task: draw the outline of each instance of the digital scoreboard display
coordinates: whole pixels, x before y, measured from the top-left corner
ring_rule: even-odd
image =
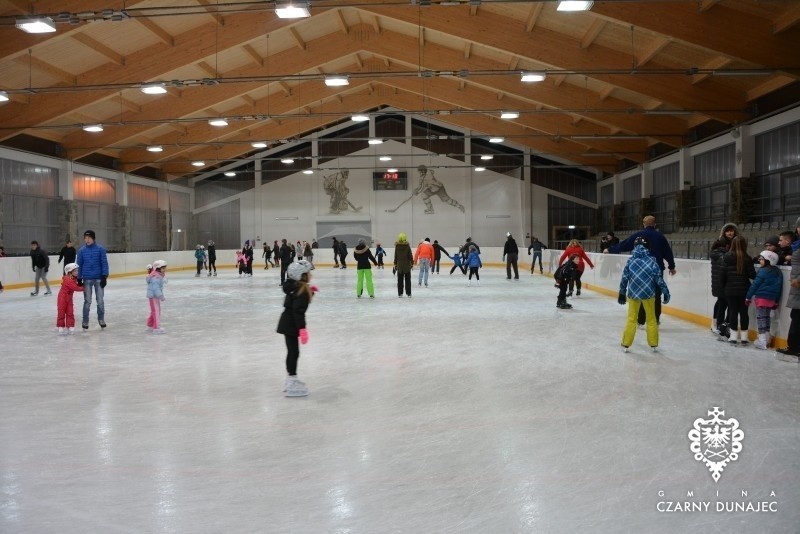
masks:
[[[408,190],[408,180],[406,171],[384,172],[375,171],[373,174],[373,190]]]

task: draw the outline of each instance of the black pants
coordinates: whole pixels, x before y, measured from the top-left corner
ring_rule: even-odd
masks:
[[[531,272],[533,272],[535,267],[537,258],[538,258],[540,271],[544,270],[543,269],[542,260],[542,252],[540,251],[534,251],[533,253],[533,257],[531,267]]]
[[[471,280],[474,273],[476,280],[479,280],[479,275],[478,270],[479,272],[479,267],[469,267],[469,275],[468,279]]]
[[[377,258],[378,260],[378,264],[377,264],[379,268],[383,268],[384,267],[383,254],[379,254]]]
[[[787,348],[795,353],[800,352],[800,309],[792,309],[790,313],[791,321],[787,337]]]
[[[346,264],[345,260],[347,255],[341,255],[340,253],[340,260],[341,266],[342,268],[346,268]]]
[[[462,274],[466,274],[466,267],[462,264],[460,265],[454,265],[451,269],[450,274],[452,274],[457,268],[461,270]]]
[[[197,269],[196,274],[200,274],[203,267],[204,263],[203,261],[197,261],[196,264]]]
[[[748,309],[745,303],[745,296],[727,296],[728,308],[728,314],[727,321],[731,330],[734,331],[738,328],[740,330],[747,331],[749,327],[749,318]]]
[[[517,279],[519,278],[518,265],[518,254],[507,254],[506,271],[507,275],[507,279],[511,279],[511,272],[512,266],[514,273],[514,278]]]
[[[286,278],[286,274],[289,264],[288,262],[283,262],[281,265],[281,285],[285,284],[284,283]]]
[[[568,286],[568,282],[562,281],[559,288],[559,293],[557,303],[564,302],[566,302],[566,295]]]
[[[439,271],[440,265],[440,258],[436,258],[433,263],[431,267],[431,273],[437,272],[436,273],[440,272]]]
[[[287,372],[289,375],[293,376],[297,374],[297,364],[299,357],[299,340],[297,335],[284,335],[287,348],[286,366]]]
[[[214,259],[209,259],[209,271],[213,270],[215,272],[217,271],[215,263],[216,261],[215,257]]]
[[[582,287],[581,278],[583,273],[577,270],[572,278],[569,283],[569,292],[572,292],[575,287],[579,292]]]
[[[335,267],[339,267],[339,259],[338,261],[339,254],[335,252],[333,257],[335,265]]]
[[[397,276],[398,296],[402,296],[403,292],[404,284],[405,286],[405,291],[408,296],[411,296],[411,273],[399,273],[398,271]]]
[[[656,318],[657,322],[660,322],[661,308],[661,297],[662,295],[660,287],[657,285],[655,289],[655,310]],[[646,321],[646,313],[642,305],[639,310],[637,321],[638,325],[644,325]]]
[[[721,297],[717,297],[714,307],[714,317],[717,322],[717,328],[718,327],[727,321],[727,312],[728,306],[727,299],[723,296]]]

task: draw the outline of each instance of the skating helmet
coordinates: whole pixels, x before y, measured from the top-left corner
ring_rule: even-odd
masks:
[[[645,248],[649,249],[649,243],[647,239],[643,236],[640,236],[636,238],[634,242],[634,246],[639,245],[643,245]]]
[[[312,269],[312,265],[308,261],[304,260],[299,260],[290,264],[287,270],[287,276],[291,279],[296,281],[300,281],[304,273],[309,273]]]
[[[196,247],[197,250],[200,250],[201,249],[201,245],[199,244],[197,244]]]
[[[215,246],[215,242],[213,240],[209,240],[207,244],[209,247],[214,246]]]
[[[64,270],[65,274],[69,274],[78,269],[78,267],[77,263],[70,263],[65,266]]]
[[[147,266],[146,264],[146,270],[149,272],[153,270],[153,266],[152,264],[148,264]]]
[[[203,250],[205,250],[205,247],[202,245],[200,245],[200,249]]]
[[[760,253],[760,257],[767,261],[769,265],[773,266],[777,265],[779,259],[777,254],[774,252],[765,250]]]
[[[153,264],[153,268],[157,270],[167,266],[167,262],[163,260],[156,260]]]

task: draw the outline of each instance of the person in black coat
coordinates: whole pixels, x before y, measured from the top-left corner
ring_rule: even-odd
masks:
[[[506,262],[507,281],[511,279],[511,272],[512,266],[514,271],[514,279],[519,281],[518,261],[519,247],[511,234],[507,232],[507,240],[504,246],[503,257]]]
[[[339,259],[340,244],[336,237],[333,237],[332,240],[333,259],[335,264],[333,268],[340,268],[338,257]]]
[[[38,242],[34,240],[31,243],[31,250],[30,255],[32,262],[32,268],[35,275],[35,288],[33,292],[31,292],[31,296],[36,296],[39,292],[40,279],[44,282],[46,289],[44,295],[48,295],[52,294],[47,277],[47,273],[49,269],[49,257],[46,251],[39,246]]]
[[[288,265],[288,278],[283,285],[285,296],[282,313],[278,323],[277,332],[284,335],[287,348],[286,366],[287,376],[284,385],[284,390],[289,397],[308,395],[308,390],[304,382],[301,382],[297,376],[297,364],[299,357],[299,343],[307,344],[309,336],[306,327],[305,313],[317,289],[314,285],[309,287],[311,264],[304,260],[300,260]],[[285,239],[282,246],[286,246]]]
[[[251,277],[253,273],[252,268],[254,258],[254,251],[252,246],[249,240],[246,240],[244,247],[242,251],[246,259],[246,274]]]
[[[434,240],[433,244],[434,252],[434,262],[431,268],[431,273],[439,274],[439,270],[442,253],[449,258],[451,257],[445,249],[439,244],[438,240]]]
[[[217,276],[217,272],[215,263],[216,261],[216,246],[214,240],[210,240],[207,242],[208,264],[208,276],[212,276],[212,268],[213,270],[213,276]]]
[[[741,236],[733,238],[730,251],[725,254],[722,259],[723,266],[720,275],[723,291],[728,303],[728,309],[727,326],[730,330],[728,342],[747,344],[747,333],[749,326],[749,318],[747,306],[745,302],[746,296],[751,284],[750,280],[755,279],[755,270],[752,260],[747,254],[747,240]],[[740,339],[740,331],[744,331],[744,339]]]
[[[712,296],[716,297],[716,301],[714,307],[712,322],[712,332],[727,338],[729,334],[725,329],[728,305],[724,294],[723,285],[721,279],[721,272],[723,267],[722,258],[730,249],[733,238],[739,235],[738,227],[732,223],[726,223],[721,229],[719,238],[713,243],[709,255],[711,266],[711,282]]]
[[[347,267],[346,263],[346,259],[348,252],[346,244],[344,240],[339,242],[339,258],[341,265],[341,269],[346,269]]]
[[[63,272],[63,267],[71,263],[75,263],[77,251],[72,244],[71,240],[68,239],[64,247],[60,250],[58,259],[58,263],[61,263],[63,259],[62,274],[67,274]]]
[[[286,239],[281,239],[281,245],[279,251],[280,257],[281,279],[280,285],[283,286],[285,282],[287,270],[292,262],[292,251],[288,244]]]
[[[601,252],[610,247],[618,245],[620,241],[615,235],[614,232],[608,232],[601,240]]]

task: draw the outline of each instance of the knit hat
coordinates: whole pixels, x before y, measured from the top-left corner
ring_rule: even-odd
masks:
[[[407,241],[407,235],[405,232],[401,232],[398,234],[397,241],[402,243]]]
[[[358,245],[366,245],[366,240],[363,238],[359,238],[358,241]]]
[[[96,235],[94,231],[92,230],[86,230],[83,235],[84,235],[84,237],[88,236],[92,238],[94,240],[96,239]],[[800,219],[798,219],[798,222],[800,222]]]
[[[779,259],[777,254],[771,251],[765,250],[760,253],[760,256],[765,260],[772,266],[777,265]]]
[[[779,246],[779,236],[775,235],[768,237],[764,243],[768,245]]]
[[[431,238],[427,237],[423,240],[425,241],[429,243],[430,243],[430,239]]]

